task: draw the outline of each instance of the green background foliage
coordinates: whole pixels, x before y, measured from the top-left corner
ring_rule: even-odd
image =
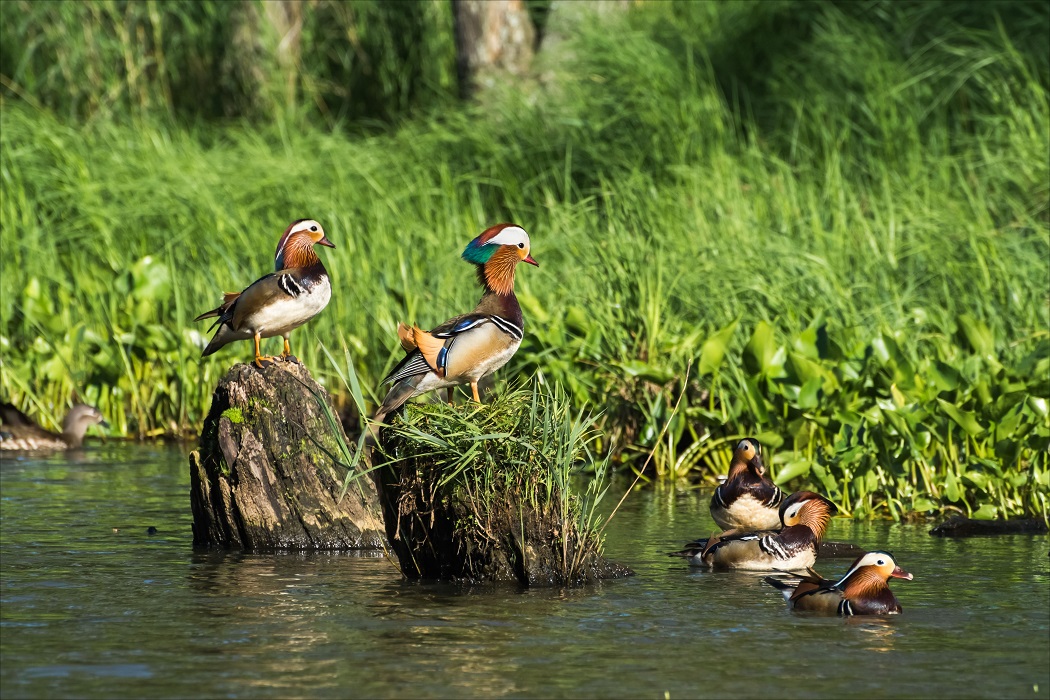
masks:
[[[277,238],[291,219],[319,219],[338,249],[322,251],[336,290],[326,312],[292,337],[294,351],[331,387],[338,371],[321,350],[348,351],[373,406],[381,379],[401,355],[394,330],[399,319],[428,327],[472,307],[478,292],[459,251],[488,224],[511,219],[530,231],[539,267],[520,270],[517,287],[526,318],[526,339],[503,376],[534,375],[601,411],[602,449],[629,468],[656,449],[647,478],[709,480],[724,469],[731,441],[755,433],[766,444],[779,482],[817,487],[858,517],[953,509],[981,516],[1047,512],[1050,378],[1050,108],[1049,11],[1045,3],[868,2],[648,3],[570,29],[570,52],[537,57],[537,75],[468,103],[458,103],[450,11],[446,3],[309,3],[304,20],[301,59],[292,69],[278,60],[258,3],[0,2],[2,278],[0,282],[0,392],[49,422],[58,420],[74,394],[100,406],[119,432],[140,436],[181,433],[201,424],[213,386],[231,361],[249,358],[249,345],[232,346],[201,363],[205,329],[190,319],[269,270]],[[663,441],[656,437],[681,402]]]

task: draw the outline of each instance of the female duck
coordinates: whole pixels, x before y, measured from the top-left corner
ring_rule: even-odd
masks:
[[[780,525],[779,507],[783,499],[783,493],[768,477],[760,455],[761,446],[755,438],[744,438],[735,448],[727,480],[716,488],[710,504],[711,515],[717,524],[725,530],[753,531],[778,529]]]
[[[61,434],[54,433],[39,426],[10,403],[0,404],[0,450],[9,451],[65,450],[81,447],[87,428],[92,425],[109,426],[97,408],[83,404],[77,404],[69,412],[63,422],[63,429]]]
[[[195,321],[217,316],[214,326],[219,328],[201,356],[209,356],[228,343],[240,340],[254,339],[256,366],[261,367],[275,358],[261,355],[260,342],[262,338],[282,336],[285,341],[281,359],[297,361],[291,354],[289,338],[291,331],[306,323],[324,309],[331,297],[331,285],[326,269],[314,250],[315,244],[335,248],[320,225],[315,220],[301,219],[290,224],[279,241],[275,257],[275,272],[259,279],[240,293],[224,293],[224,300],[220,306],[197,317]]]
[[[479,401],[478,382],[507,363],[519,346],[523,337],[524,319],[514,292],[514,277],[517,264],[521,262],[539,266],[530,254],[530,239],[525,230],[515,224],[503,223],[489,228],[468,244],[461,257],[476,265],[478,280],[484,290],[480,300],[472,312],[446,321],[428,332],[414,326],[399,325],[398,332],[402,346],[408,353],[383,381],[393,384],[373,420],[379,423],[411,398],[433,390],[470,383],[474,401]]]
[[[816,545],[824,535],[832,514],[836,509],[833,503],[813,492],[800,491],[783,500],[779,513],[783,527],[778,531],[763,531],[747,533],[730,530],[689,544],[682,550],[671,555],[687,558],[692,565],[700,565],[718,569],[733,569],[759,571],[780,570],[784,571],[801,570],[813,565],[816,555]]]
[[[890,577],[911,580],[913,576],[899,567],[890,553],[879,551],[873,551],[858,558],[842,578],[834,582],[823,578],[811,569],[797,584],[773,577],[767,577],[765,581],[779,590],[784,596],[790,609],[842,616],[898,614],[903,610],[888,585]]]

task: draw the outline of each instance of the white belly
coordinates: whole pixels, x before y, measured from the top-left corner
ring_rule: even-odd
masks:
[[[286,335],[314,317],[326,307],[331,297],[331,286],[328,278],[324,277],[320,282],[312,286],[308,292],[295,297],[284,298],[266,305],[245,319],[244,325],[246,329],[257,332],[264,338]]]
[[[744,494],[735,500],[728,509],[716,508],[711,508],[711,516],[722,529],[736,529],[744,531],[775,530],[781,527],[778,509],[771,508],[761,503],[750,494]]]

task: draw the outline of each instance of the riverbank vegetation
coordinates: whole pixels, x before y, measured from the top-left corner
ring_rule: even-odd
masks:
[[[517,275],[527,337],[502,377],[530,376],[566,387],[573,404],[600,410],[598,450],[627,472],[655,451],[644,477],[707,483],[724,470],[731,441],[753,433],[767,446],[778,482],[817,487],[858,518],[955,509],[985,517],[1047,513],[1050,494],[1050,210],[1049,61],[1044,50],[1050,15],[1044,3],[876,3],[648,3],[576,27],[557,65],[538,64],[537,76],[468,104],[456,101],[451,35],[418,30],[445,17],[438,2],[396,20],[381,4],[361,4],[359,15],[305,26],[318,53],[305,52],[295,101],[274,97],[281,66],[226,115],[215,104],[222,92],[205,79],[223,66],[237,77],[236,56],[213,53],[236,33],[220,2],[210,15],[181,4],[2,3],[0,168],[3,264],[0,280],[0,394],[46,420],[59,418],[73,395],[99,406],[119,433],[138,436],[191,434],[202,423],[213,387],[231,361],[249,359],[247,343],[200,362],[205,330],[190,319],[269,270],[278,235],[294,217],[317,218],[338,248],[321,252],[336,289],[328,309],[292,337],[295,353],[337,393],[339,368],[327,358],[348,351],[369,405],[381,397],[380,380],[401,356],[394,330],[399,319],[427,327],[472,307],[477,295],[471,271],[457,254],[489,223],[509,219],[526,226],[540,267]],[[125,7],[106,21],[142,29],[106,45],[87,44],[79,13]],[[361,54],[393,61],[339,73],[336,30],[348,21],[359,33]]]

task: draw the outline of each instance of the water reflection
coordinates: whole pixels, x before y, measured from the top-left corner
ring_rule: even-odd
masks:
[[[0,550],[0,695],[7,697],[225,696],[230,697],[612,697],[777,696],[785,694],[784,678],[807,678],[804,694],[815,697],[861,696],[1050,697],[1050,615],[1046,536],[958,542],[930,538],[924,528],[833,521],[830,537],[891,551],[917,579],[894,584],[905,614],[888,619],[809,618],[786,610],[782,596],[755,574],[693,570],[663,554],[712,529],[703,494],[663,489],[632,494],[605,534],[609,556],[638,572],[629,579],[583,588],[544,591],[402,582],[392,563],[375,553],[249,554],[192,550],[187,469],[183,453],[151,450],[86,455],[83,461],[49,460],[3,463]],[[762,661],[762,671],[714,672],[700,661],[745,653]],[[817,566],[827,576],[841,575],[850,562],[832,559]]]

